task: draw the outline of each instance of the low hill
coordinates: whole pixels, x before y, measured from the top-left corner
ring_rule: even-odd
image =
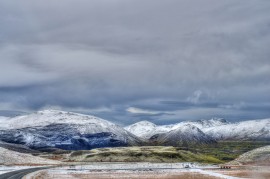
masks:
[[[179,148],[168,146],[169,147],[157,146],[145,146],[143,147],[127,147],[105,148],[95,149],[88,151],[75,151],[70,154],[67,161],[74,162],[190,162],[213,163],[220,163],[221,161],[213,157],[205,155],[198,153],[193,153],[189,151],[182,150]]]
[[[265,165],[269,166],[270,164],[270,145],[268,146],[262,147],[252,150],[241,155],[236,159],[233,161],[229,162],[229,164],[238,165]]]
[[[1,141],[0,142],[0,147],[13,151],[19,152],[22,153],[29,153],[33,154],[36,153],[40,153],[40,151],[34,150],[29,148],[29,147],[22,145],[18,144],[8,143]]]
[[[52,165],[61,164],[59,163],[61,162],[52,160],[41,158],[42,157],[33,156],[30,154],[21,153],[13,151],[0,147],[0,165]]]

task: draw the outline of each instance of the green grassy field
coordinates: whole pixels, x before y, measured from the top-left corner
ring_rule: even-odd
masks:
[[[246,152],[263,146],[270,145],[270,141],[224,141],[216,144],[210,145],[205,145],[195,146],[187,148],[182,147],[160,146],[123,147],[107,148],[102,148],[89,150],[73,151],[60,151],[38,154],[42,157],[58,160],[69,162],[189,162],[212,163],[218,164],[221,163],[225,163],[233,160],[242,154]]]
[[[195,153],[199,153],[211,156],[216,158],[224,162],[227,162],[233,160],[239,156],[240,155],[253,149],[268,145],[270,145],[270,141],[221,141],[214,145],[202,146],[199,147],[201,148],[192,147],[194,148],[186,148],[184,149]]]
[[[77,162],[190,162],[211,163],[219,163],[223,162],[214,157],[199,153],[193,153],[189,151],[183,150],[179,148],[173,147],[167,146],[169,147],[159,146],[145,146],[141,147],[125,147],[109,148],[105,148],[95,149],[87,151],[75,151],[70,154],[68,161]]]

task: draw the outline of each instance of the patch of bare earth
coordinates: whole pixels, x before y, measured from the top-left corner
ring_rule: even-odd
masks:
[[[27,179],[47,179],[49,176],[48,171],[41,171],[31,176],[24,177]]]
[[[230,176],[242,178],[260,179],[270,179],[270,170],[265,167],[261,167],[257,168],[247,168],[239,169],[221,170],[216,170],[213,172]]]

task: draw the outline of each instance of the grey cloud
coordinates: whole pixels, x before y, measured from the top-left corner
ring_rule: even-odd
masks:
[[[2,0],[0,4],[0,60],[1,64],[0,77],[0,107],[7,108],[17,108],[28,111],[40,109],[51,106],[72,110],[84,109],[85,111],[103,107],[112,110],[94,113],[121,123],[128,123],[131,117],[133,122],[147,116],[132,116],[124,111],[129,107],[136,107],[148,110],[158,110],[163,115],[146,117],[150,120],[164,123],[171,121],[181,120],[185,118],[194,119],[209,117],[215,115],[236,119],[269,117],[270,65],[269,61],[270,31],[270,18],[269,14],[270,2],[262,0],[258,1],[248,0],[244,2],[239,0],[207,0],[203,1],[195,0],[154,0],[147,1],[137,0],[126,1],[122,0],[79,0],[75,2],[71,0],[47,1],[14,1]],[[238,104],[248,104],[248,107],[235,108]],[[254,108],[251,115],[246,108]],[[166,111],[170,111],[174,115],[166,115]],[[200,96],[196,92],[201,91]]]

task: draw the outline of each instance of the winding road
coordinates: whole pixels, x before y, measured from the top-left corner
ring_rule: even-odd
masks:
[[[26,175],[33,172],[37,172],[35,171],[51,168],[49,167],[41,167],[37,168],[32,168],[20,170],[13,171],[11,172],[5,173],[1,175],[0,174],[0,179],[21,179]]]

